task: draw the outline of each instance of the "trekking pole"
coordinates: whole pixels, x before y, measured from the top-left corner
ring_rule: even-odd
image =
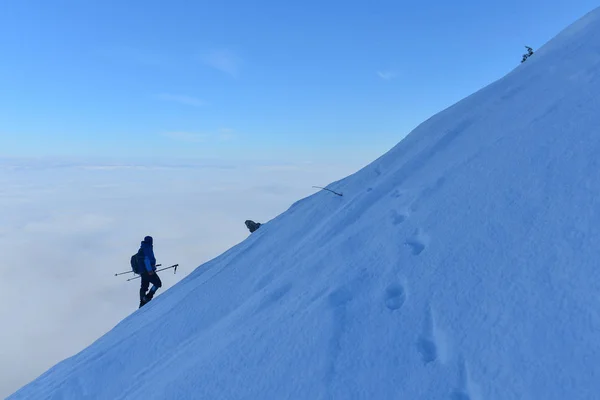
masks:
[[[159,269],[154,272],[158,272],[173,268],[174,268],[174,273],[175,275],[178,265],[179,264],[174,264],[174,265],[160,269]],[[139,274],[138,276],[132,278],[126,280],[129,281],[140,278]],[[158,264],[157,266],[159,266]]]
[[[133,273],[133,271],[127,271],[125,272],[119,273],[115,273],[114,277],[115,276],[124,275],[124,274]],[[161,266],[161,264],[157,264],[156,266],[159,267],[157,266]]]
[[[336,195],[340,196],[340,197],[344,195],[341,193],[336,192],[330,189],[321,187],[319,186],[313,186],[313,188],[315,188],[328,191],[335,194]]]

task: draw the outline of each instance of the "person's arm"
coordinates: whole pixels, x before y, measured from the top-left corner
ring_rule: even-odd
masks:
[[[146,257],[145,255],[144,260],[145,267],[148,273],[151,274],[153,273],[153,267],[151,263],[150,259],[147,255]]]

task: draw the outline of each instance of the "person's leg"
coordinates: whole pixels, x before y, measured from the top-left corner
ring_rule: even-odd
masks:
[[[159,277],[155,272],[154,274],[149,276],[149,282],[153,284],[152,288],[150,290],[146,296],[147,301],[151,300],[153,297],[155,293],[162,285],[162,283]]]
[[[144,273],[140,274],[141,281],[140,294],[140,307],[145,301],[145,297],[150,283],[149,278],[148,280],[149,276],[147,273]]]

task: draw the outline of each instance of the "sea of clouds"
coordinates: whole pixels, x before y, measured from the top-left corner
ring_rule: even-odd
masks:
[[[285,211],[293,202],[314,193],[313,185],[325,185],[357,170],[361,165],[340,164],[228,162],[120,162],[43,159],[34,160],[0,159],[0,317],[2,321],[0,332],[0,398],[7,396],[61,360],[77,353],[138,308],[139,280],[126,282],[127,275],[115,277],[115,273],[129,270],[129,257],[136,252],[143,237],[151,234],[154,238],[157,261],[165,265],[180,263],[176,276],[171,270],[160,273],[164,292],[200,265],[245,239],[249,234],[243,223],[247,218],[264,223]]]

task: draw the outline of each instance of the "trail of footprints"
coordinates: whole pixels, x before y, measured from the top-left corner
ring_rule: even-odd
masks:
[[[331,384],[337,372],[336,370],[337,360],[340,354],[343,335],[347,322],[347,306],[353,299],[353,287],[346,285],[328,294],[328,301],[333,313],[333,333],[329,342],[330,361],[326,369],[325,380],[328,391],[331,391]],[[426,366],[443,360],[444,341],[436,325],[433,310],[427,305],[422,329],[415,342],[415,349],[420,356],[421,363]],[[479,397],[470,378],[466,362],[462,359],[459,364],[459,374],[456,386],[448,394],[449,400],[479,400]],[[406,286],[396,282],[392,282],[385,289],[383,300],[385,307],[392,312],[399,312],[407,300]],[[428,235],[419,228],[414,233],[404,241],[404,245],[408,247],[414,256],[419,256],[427,247],[429,240]],[[391,223],[395,226],[399,226],[408,220],[410,211],[417,208],[410,206],[402,211],[392,210],[390,216]],[[396,190],[390,195],[394,198],[402,198],[403,192]],[[281,293],[274,293],[272,297],[276,299]],[[371,192],[373,188],[367,188],[367,192]],[[281,290],[285,294],[286,288]]]
[[[417,229],[409,238],[405,240],[404,244],[409,247],[413,255],[420,255],[425,249],[427,245],[428,240],[427,236],[421,229]],[[408,210],[401,211],[393,210],[391,212],[390,218],[392,225],[397,226],[403,223],[408,220],[409,214]],[[396,198],[400,198],[403,194],[397,189],[391,193],[391,197]]]
[[[422,330],[415,343],[416,350],[419,354],[422,362],[425,366],[439,360],[441,351],[441,346],[439,334],[436,329],[433,311],[429,305],[425,312],[425,316]],[[476,400],[480,398],[472,388],[474,385],[471,381],[466,362],[460,359],[459,366],[459,375],[457,385],[449,394],[449,400]],[[396,311],[401,309],[407,299],[406,291],[404,286],[398,283],[392,283],[387,286],[384,295],[384,304],[391,311]],[[404,243],[410,250],[414,256],[418,256],[426,249],[428,242],[428,237],[421,229],[417,229]],[[395,227],[407,221],[409,212],[403,211],[392,210],[390,217],[391,222]],[[399,190],[395,190],[390,196],[394,198],[401,198],[403,193]],[[368,191],[373,190],[369,187]],[[408,210],[413,209],[409,206]]]

